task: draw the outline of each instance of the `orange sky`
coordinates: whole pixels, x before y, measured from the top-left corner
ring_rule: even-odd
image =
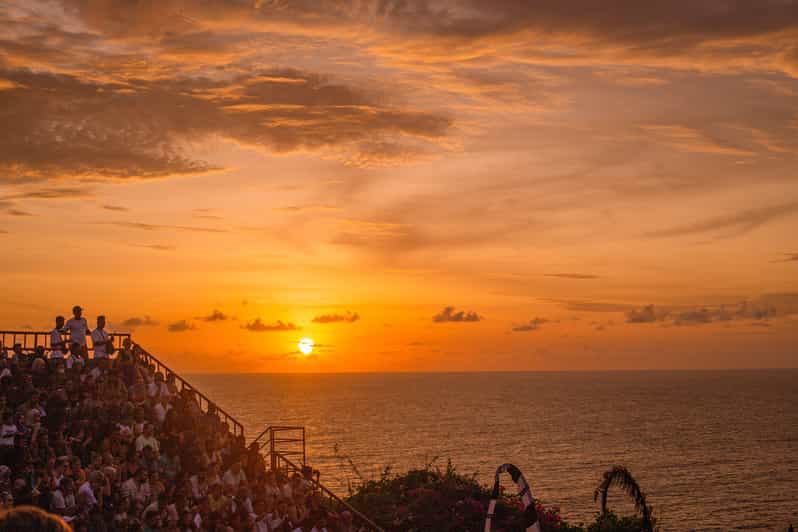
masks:
[[[181,371],[352,371],[796,367],[798,319],[798,4],[778,0],[640,2],[475,0],[343,1],[13,0],[0,4],[0,236],[3,282],[0,322],[5,328],[49,328],[53,316],[79,302],[91,318],[104,312],[114,330],[126,330]],[[295,352],[301,337],[312,337],[318,346],[310,358]]]

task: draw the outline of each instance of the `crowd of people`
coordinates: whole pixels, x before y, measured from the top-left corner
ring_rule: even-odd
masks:
[[[74,531],[158,531],[349,532],[355,529],[350,511],[332,512],[307,476],[269,469],[256,444],[246,446],[243,435],[236,436],[210,405],[204,412],[194,391],[177,385],[174,374],[164,375],[148,364],[128,338],[117,351],[105,330],[105,318],[97,317],[97,327],[91,331],[77,306],[70,321],[58,316],[48,350],[40,346],[28,353],[19,345],[0,348],[0,508],[33,505],[60,516]],[[86,338],[91,336],[93,357],[89,357]]]

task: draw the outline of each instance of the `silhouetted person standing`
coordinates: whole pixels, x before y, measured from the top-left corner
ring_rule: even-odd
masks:
[[[64,358],[66,350],[66,345],[63,337],[63,333],[65,321],[63,316],[56,316],[55,328],[51,331],[50,336],[51,358]]]
[[[91,334],[95,359],[102,359],[108,357],[107,348],[107,344],[109,339],[109,335],[104,329],[106,322],[105,316],[101,315],[97,317],[97,326]]]
[[[86,320],[82,315],[82,308],[76,305],[73,309],[73,317],[66,322],[66,328],[70,334],[70,344],[78,344],[84,348],[87,346],[86,336],[91,333]]]

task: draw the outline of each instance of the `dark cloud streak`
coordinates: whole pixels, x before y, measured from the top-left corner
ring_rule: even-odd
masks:
[[[359,314],[347,311],[347,314],[327,314],[315,316],[312,320],[313,323],[323,324],[338,323],[344,322],[345,323],[352,323],[358,321],[360,318]]]
[[[455,322],[461,323],[476,322],[482,321],[483,317],[473,311],[456,311],[454,306],[447,306],[439,313],[433,316],[432,321],[436,323]]]

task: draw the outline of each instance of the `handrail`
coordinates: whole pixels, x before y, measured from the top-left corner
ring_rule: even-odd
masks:
[[[19,343],[24,351],[32,351],[39,347],[43,347],[47,352],[53,349],[50,345],[50,331],[35,331],[29,330],[25,331],[9,330],[2,330],[0,333],[0,347],[8,349]],[[108,336],[112,341],[119,340],[116,347],[121,347],[125,339],[131,339],[131,333],[109,333]],[[67,345],[70,343],[66,339],[70,338],[70,334],[67,332],[61,333]],[[28,338],[33,337],[33,346],[28,347]],[[6,345],[6,337],[11,335],[11,343]],[[17,342],[17,336],[22,336],[22,342]],[[40,336],[44,342],[39,342]]]
[[[341,498],[324,485],[317,479],[311,476],[308,480],[312,483],[315,488],[332,500],[344,507],[372,529],[378,532],[384,532],[386,531],[353,506]],[[302,469],[296,464],[279,452],[275,452],[278,459],[283,462],[292,469],[297,472],[302,473]]]

